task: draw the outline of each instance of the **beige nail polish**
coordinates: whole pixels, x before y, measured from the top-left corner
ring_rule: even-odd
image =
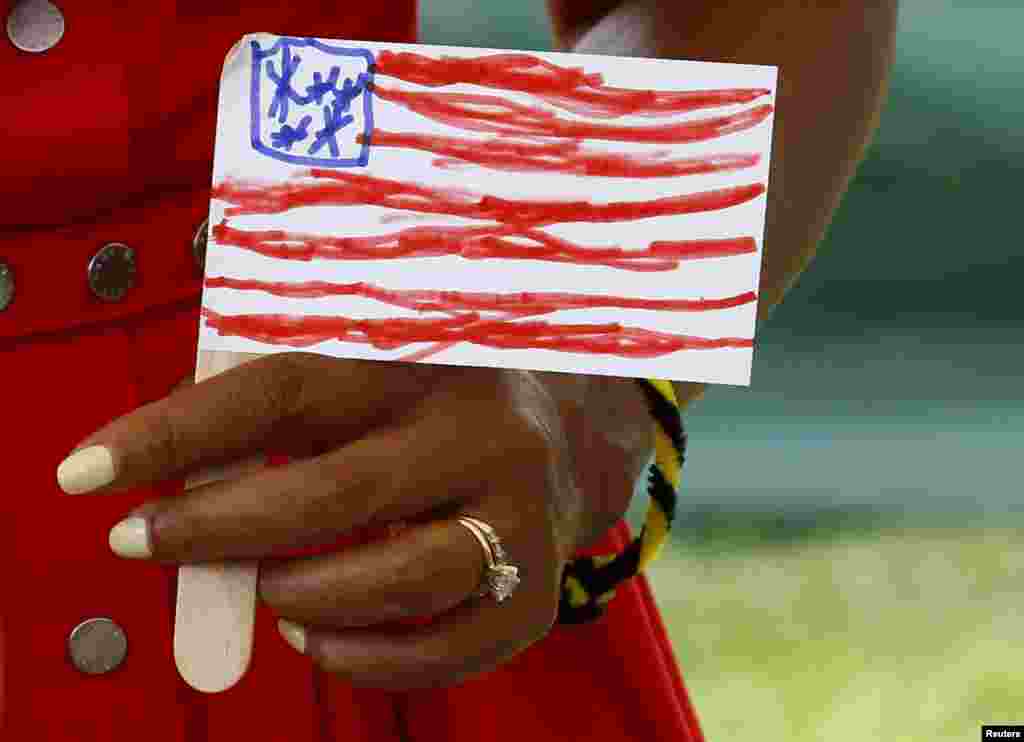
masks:
[[[279,619],[278,624],[278,628],[280,633],[290,646],[298,652],[304,654],[306,643],[306,634],[305,629],[301,626],[285,619]]]
[[[58,484],[65,493],[72,494],[86,493],[110,483],[114,478],[113,456],[108,448],[96,445],[87,447],[76,452],[61,462],[57,470]]]
[[[109,546],[119,556],[132,559],[144,559],[152,556],[152,550],[148,530],[148,525],[146,519],[139,517],[130,517],[121,521],[112,528],[109,534]]]

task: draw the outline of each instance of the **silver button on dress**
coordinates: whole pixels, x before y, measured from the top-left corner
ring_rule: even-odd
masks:
[[[19,0],[10,11],[7,20],[7,33],[10,40],[17,48],[27,52],[44,52],[54,47],[64,35],[65,23],[63,14],[57,6],[47,0]]]
[[[135,284],[136,267],[134,250],[123,243],[109,243],[99,250],[92,258],[87,268],[87,277],[89,286],[95,296],[105,301],[112,302],[120,301]]]
[[[93,618],[80,623],[70,634],[68,640],[69,655],[73,665],[81,672],[92,675],[105,674],[118,668],[126,658],[128,645],[126,634],[120,626],[109,618]]]
[[[15,285],[13,272],[9,266],[4,262],[0,262],[0,311],[6,309],[12,302],[14,297]]]

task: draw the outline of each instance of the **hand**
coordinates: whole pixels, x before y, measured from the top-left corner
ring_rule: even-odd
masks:
[[[311,557],[281,560],[260,570],[259,596],[280,616],[299,626],[297,646],[325,670],[343,676],[356,686],[398,689],[444,686],[497,666],[547,634],[556,618],[562,569],[575,550],[597,538],[623,514],[649,442],[636,445],[645,436],[607,436],[584,415],[589,390],[602,389],[604,404],[593,419],[615,418],[613,384],[621,395],[633,382],[506,370],[344,360],[308,353],[281,353],[257,359],[133,411],[92,434],[76,448],[92,468],[62,463],[60,481],[66,491],[111,491],[185,477],[211,467],[270,451],[290,455],[291,464],[197,487],[180,496],[146,503],[111,532],[111,543],[122,555],[175,563],[267,558],[298,549],[328,545],[357,528],[407,521],[411,525],[394,537]],[[485,568],[481,545],[453,517],[470,514],[492,525],[520,573],[521,585],[505,602],[473,597]],[[627,417],[638,431],[650,429],[637,391]],[[395,627],[397,620],[426,615],[438,617],[428,625]]]

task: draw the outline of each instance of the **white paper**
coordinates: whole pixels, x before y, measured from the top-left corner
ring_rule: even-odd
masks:
[[[227,55],[221,83],[200,349],[264,353],[303,350],[341,357],[574,372],[749,385],[777,73],[776,67],[283,37],[251,33]],[[734,239],[743,251],[720,257],[672,257],[650,272],[593,263],[595,249],[621,248],[624,265],[634,266],[652,243]],[[736,90],[753,91],[685,111],[673,99],[616,113],[611,108],[634,95],[617,89],[664,92]],[[713,191],[731,194],[733,206],[680,213],[663,199]],[[686,306],[622,307],[629,300],[730,300],[733,305],[720,308]],[[588,77],[570,83],[519,55],[584,72]],[[270,293],[309,282],[320,281],[321,295],[306,298]],[[306,205],[287,209],[274,194],[295,187]],[[684,338],[733,339],[720,348],[690,348]],[[551,311],[531,316],[507,310],[545,302]],[[655,128],[658,138],[689,141],[638,142],[635,132]],[[732,169],[692,173],[693,162],[732,165]],[[643,202],[655,210],[630,219],[625,206]],[[564,212],[556,202],[590,203],[587,211]],[[693,141],[693,131],[707,131],[712,119],[718,135]],[[416,319],[416,335],[392,322],[400,318]],[[287,338],[264,333],[267,326],[297,332]],[[476,67],[443,62],[445,58],[478,59]],[[385,235],[395,240],[367,244],[362,238]],[[276,315],[257,326],[249,315]],[[575,256],[584,263],[539,258]],[[644,333],[661,333],[659,346]],[[624,167],[614,157],[640,161]],[[383,254],[397,245],[410,252]],[[337,204],[317,203],[327,193]],[[318,252],[297,252],[300,242]],[[448,251],[426,257],[416,251]]]

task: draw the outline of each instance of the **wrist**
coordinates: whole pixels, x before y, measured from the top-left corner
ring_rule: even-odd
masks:
[[[574,551],[595,545],[622,517],[628,508],[637,479],[643,471],[653,451],[652,424],[642,390],[634,379],[600,376],[538,372],[535,376],[557,404],[569,454],[574,483],[580,494]]]

